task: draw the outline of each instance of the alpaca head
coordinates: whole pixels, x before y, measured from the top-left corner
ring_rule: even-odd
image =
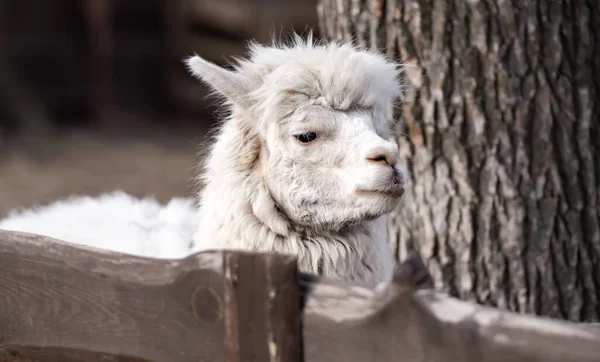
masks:
[[[238,129],[239,152],[250,149],[255,150],[254,156],[244,154],[247,171],[260,174],[261,184],[277,212],[294,227],[322,231],[333,231],[376,218],[391,211],[402,194],[407,171],[397,160],[398,149],[393,139],[388,116],[391,104],[399,89],[399,66],[372,52],[357,49],[351,45],[333,43],[320,45],[298,39],[291,45],[266,46],[251,44],[249,58],[238,60],[232,71],[212,64],[196,55],[185,60],[191,72],[213,88],[216,93],[224,97],[232,116],[225,122],[236,122]]]

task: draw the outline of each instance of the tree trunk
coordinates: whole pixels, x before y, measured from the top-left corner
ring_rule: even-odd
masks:
[[[598,321],[600,317],[600,113],[600,8],[598,1],[568,0],[493,1],[489,0],[319,0],[320,31],[329,39],[348,40],[415,64],[406,66],[405,81],[407,87],[400,97],[398,130],[409,134],[414,146],[401,137],[398,142],[411,172],[411,183],[403,204],[390,220],[391,242],[400,260],[412,249],[420,252],[439,287],[460,298],[519,312],[531,313],[576,321]]]

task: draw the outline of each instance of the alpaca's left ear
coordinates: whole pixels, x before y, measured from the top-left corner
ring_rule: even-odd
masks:
[[[216,91],[230,100],[244,107],[250,106],[250,100],[248,94],[251,90],[251,81],[244,76],[216,65],[205,60],[196,54],[186,59],[185,62],[189,70],[194,76],[208,84]]]

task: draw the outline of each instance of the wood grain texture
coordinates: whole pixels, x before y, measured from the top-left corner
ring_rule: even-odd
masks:
[[[598,99],[600,92],[600,3],[596,1],[564,0],[559,1],[425,0],[319,0],[318,10],[321,32],[330,39],[349,40],[407,63],[403,80],[406,86],[398,110],[398,131],[411,136],[412,144],[399,136],[402,157],[410,167],[411,183],[405,194],[405,201],[390,220],[392,243],[401,261],[410,249],[420,252],[438,287],[457,297],[508,310],[576,321],[600,321],[600,113]]]
[[[295,257],[234,252],[203,252],[181,260],[148,259],[89,248],[29,234],[0,231],[0,357],[5,359],[16,358],[36,360],[45,355],[43,360],[128,361],[258,361],[287,362],[298,361],[300,300]]]
[[[300,341],[299,337],[300,297],[297,281],[296,257],[267,254],[260,257],[247,254],[228,254],[225,258],[226,272],[224,277],[226,285],[225,293],[227,337],[226,344],[227,361],[236,362],[299,362]]]
[[[48,347],[8,346],[0,348],[0,362],[85,362],[89,361],[116,362],[149,362],[148,360],[136,357],[93,352],[82,350]]]
[[[223,301],[222,253],[205,253],[180,260],[153,260],[68,245],[57,240],[25,234],[0,231],[0,348],[18,349],[22,347],[56,348],[82,350],[104,354],[134,356],[151,361],[224,361],[223,339],[225,331],[222,315]],[[193,299],[198,288],[212,291],[213,299]]]
[[[357,361],[496,362],[510,361],[517,362],[584,362],[600,361],[600,333],[577,324],[510,313],[454,299],[440,292],[430,289],[415,291],[411,286],[393,284],[371,289],[322,280],[310,286],[303,315],[304,360],[312,362]]]
[[[393,282],[379,284],[375,288],[298,273],[295,258],[289,256],[225,251],[203,252],[181,260],[146,259],[69,244],[35,235],[0,231],[0,362],[99,361],[138,362],[169,361],[287,362],[296,361],[318,362],[409,361],[442,362],[493,362],[508,361],[583,362],[600,361],[600,328],[596,325],[581,325],[505,312],[457,300],[431,288],[429,273],[416,253],[397,268]]]

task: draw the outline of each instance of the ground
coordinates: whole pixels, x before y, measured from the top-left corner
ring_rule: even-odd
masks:
[[[136,196],[152,195],[163,202],[174,196],[190,196],[193,189],[193,176],[197,173],[198,153],[207,128],[197,127],[196,128],[173,131],[159,128],[143,132],[125,131],[99,131],[83,130],[63,132],[51,140],[36,143],[37,152],[33,152],[31,147],[23,146],[21,142],[11,142],[0,148],[0,218],[4,217],[10,209],[48,203],[59,198],[74,194],[87,194],[94,195],[118,189],[122,189]]]

